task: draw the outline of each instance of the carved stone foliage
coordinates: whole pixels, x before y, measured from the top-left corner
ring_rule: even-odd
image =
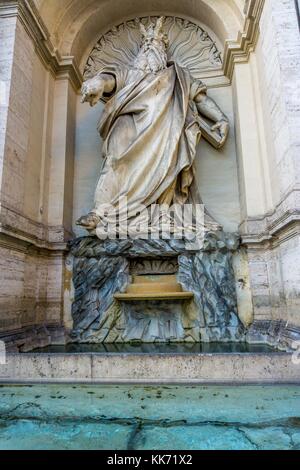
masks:
[[[178,272],[178,262],[177,258],[161,259],[147,259],[139,258],[137,259],[131,260],[130,265],[130,274],[140,275],[153,274],[158,274],[156,273],[165,274],[174,274]]]
[[[175,61],[181,66],[189,69],[193,77],[201,79],[203,71],[222,68],[222,61],[221,54],[216,44],[206,31],[199,26],[185,19],[171,16],[166,16],[164,24],[164,30],[169,39],[168,60]],[[141,42],[140,21],[147,28],[152,21],[154,23],[158,17],[154,16],[133,19],[125,22],[113,28],[101,37],[93,49],[88,59],[84,72],[84,79],[92,78],[100,68],[111,64],[125,66],[131,66],[139,50]]]
[[[134,341],[149,342],[181,342],[242,341],[245,337],[245,331],[238,317],[234,275],[232,265],[232,252],[236,251],[239,245],[239,239],[235,235],[218,232],[207,235],[202,250],[195,252],[188,250],[184,240],[100,240],[95,237],[87,237],[75,240],[70,245],[70,250],[74,257],[74,265],[73,278],[75,290],[75,299],[72,310],[74,325],[72,336],[75,342],[110,343],[118,343]],[[194,293],[194,300],[183,302],[147,301],[127,303],[117,302],[114,298],[115,292],[124,292],[130,282],[130,265],[143,267],[147,270],[163,269],[166,263],[174,267],[174,259],[178,260],[178,279],[185,289]],[[140,261],[145,257],[146,264]],[[168,262],[165,257],[171,257]]]

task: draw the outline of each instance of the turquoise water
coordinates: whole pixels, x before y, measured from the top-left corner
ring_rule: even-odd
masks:
[[[73,449],[138,450],[147,449],[156,450],[167,449],[171,450],[262,449],[300,449],[300,386],[166,386],[92,385],[35,385],[31,386],[0,386],[0,449]]]

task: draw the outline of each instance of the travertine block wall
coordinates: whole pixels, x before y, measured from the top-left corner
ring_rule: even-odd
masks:
[[[0,180],[2,183],[3,167],[3,163],[5,143],[8,110],[11,78],[13,62],[14,48],[14,43],[16,24],[16,18],[3,18],[1,22],[0,37],[0,111]]]
[[[31,99],[33,80],[33,60],[34,46],[18,20],[16,26],[14,42],[14,49],[8,112],[7,121],[5,147],[5,153],[3,163],[3,174],[1,190],[2,204],[7,208],[15,211],[22,212],[24,207],[25,185],[26,159],[28,152],[31,111]]]
[[[0,269],[1,273],[0,294],[0,334],[18,330],[27,327],[31,327],[39,325],[57,325],[61,323],[62,307],[62,297],[61,292],[64,275],[64,264],[61,255],[50,256],[45,254],[41,254],[31,253],[25,249],[21,251],[21,246],[17,249],[12,249],[12,247],[0,247]]]
[[[260,126],[267,151],[262,159],[265,191],[268,198],[267,211],[260,211],[257,204],[257,213],[249,213],[242,226],[242,230],[249,252],[251,285],[254,303],[255,319],[260,320],[272,319],[282,321],[292,325],[300,325],[300,245],[299,240],[300,228],[299,224],[300,216],[300,161],[299,156],[300,140],[300,36],[294,0],[267,0],[265,4],[260,24],[260,37],[253,57],[256,65],[258,86],[256,96],[261,103],[261,114],[263,118]]]
[[[298,234],[281,242],[277,247],[251,250],[249,252],[249,263],[251,286],[255,316],[255,320],[260,321],[272,320],[277,321],[281,321],[289,325],[299,326],[300,322],[299,320],[300,302],[299,292],[300,276],[299,272],[300,258],[300,238]]]
[[[272,172],[272,187],[274,204],[276,205],[282,202],[300,181],[300,163],[299,156],[300,134],[300,96],[299,92],[300,76],[300,43],[298,23],[295,11],[295,4],[293,0],[277,1],[271,0],[266,3],[261,22],[261,33],[256,53],[260,72],[259,83],[264,103],[263,111],[269,129],[270,145],[269,159]]]
[[[10,210],[28,219],[28,225],[24,230],[28,235],[35,236],[35,224],[47,224],[48,218],[47,210],[48,206],[48,190],[47,186],[49,178],[50,154],[51,150],[50,143],[52,124],[52,100],[54,81],[36,53],[33,41],[28,35],[20,21],[16,20],[15,35],[11,40],[13,44],[13,50],[7,118],[5,137],[1,194],[2,204],[7,211],[3,213],[2,223],[10,225]],[[19,231],[25,225],[20,221]]]
[[[1,177],[0,182],[1,202],[0,213],[1,228],[0,239],[0,333],[21,330],[27,327],[42,325],[60,324],[63,307],[64,260],[65,234],[63,217],[52,222],[49,213],[49,191],[50,171],[54,171],[51,157],[53,151],[51,146],[54,85],[55,80],[37,54],[34,43],[23,24],[17,16],[1,18],[0,65],[0,79],[6,96],[1,95],[0,172]],[[72,128],[68,127],[69,134],[68,141],[72,149]],[[72,190],[72,172],[67,176]],[[71,189],[69,199],[73,199]],[[69,159],[72,163],[72,150]]]

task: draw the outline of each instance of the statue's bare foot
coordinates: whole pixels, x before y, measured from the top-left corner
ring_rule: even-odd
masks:
[[[92,212],[85,216],[83,216],[76,221],[76,225],[80,226],[86,229],[87,230],[93,230],[97,227],[101,220],[101,219],[96,213]]]

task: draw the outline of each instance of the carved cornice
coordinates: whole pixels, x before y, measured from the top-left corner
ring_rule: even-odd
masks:
[[[268,213],[264,216],[258,217],[248,217],[240,226],[240,231],[242,238],[242,242],[250,248],[257,249],[272,249],[289,240],[300,235],[300,209],[299,205],[300,197],[299,198],[300,189],[295,189],[289,192],[273,212]]]
[[[5,230],[0,227],[0,247],[14,252],[18,252],[27,255],[29,255],[50,258],[64,257],[68,251],[66,243],[54,243],[50,244],[46,242],[39,244],[35,242],[28,237],[25,237],[12,231]]]
[[[1,206],[0,223],[0,246],[17,250],[22,252],[30,250],[48,253],[61,251],[65,251],[67,246],[66,240],[72,239],[74,234],[69,232],[62,226],[49,226],[39,222],[34,221],[20,213],[2,204]]]
[[[46,67],[53,75],[57,79],[69,79],[75,90],[80,89],[82,82],[82,75],[73,56],[62,57],[52,44],[49,33],[33,1],[31,0],[0,0],[0,18],[17,17],[24,27],[27,33],[32,38],[37,53]]]
[[[269,230],[259,233],[249,233],[241,235],[242,244],[250,249],[257,249],[259,250],[272,249],[276,248],[282,244],[300,235],[300,212],[298,213],[286,214],[285,219],[281,224],[277,226],[275,231]],[[254,219],[250,222],[253,223]]]
[[[251,52],[253,52],[257,43],[259,35],[259,25],[265,1],[266,0],[247,0],[245,7],[245,13],[246,17],[243,31],[239,32],[237,40],[233,41],[232,40],[226,41],[225,45],[223,65],[224,75],[232,80],[235,64],[248,62]]]

